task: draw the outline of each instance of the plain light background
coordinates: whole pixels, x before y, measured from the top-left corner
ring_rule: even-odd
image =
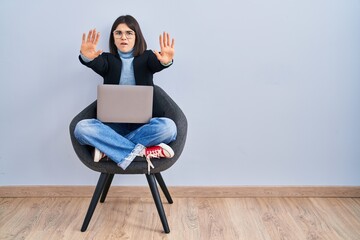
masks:
[[[78,57],[82,33],[94,28],[101,32],[100,49],[108,52],[108,38],[112,23],[120,15],[131,14],[138,20],[150,49],[159,49],[158,36],[163,31],[168,31],[176,40],[176,52],[174,66],[155,75],[155,83],[167,91],[187,115],[189,127],[187,144],[181,157],[174,166],[163,174],[169,186],[256,185],[360,185],[360,2],[356,0],[315,0],[293,1],[283,0],[161,1],[68,1],[24,1],[0,1],[0,108],[1,112],[0,171],[0,185],[95,185],[99,175],[86,167],[78,160],[71,145],[68,127],[72,118],[96,98],[96,86],[102,82],[101,77],[79,63]],[[146,185],[145,176],[116,176],[113,185]]]

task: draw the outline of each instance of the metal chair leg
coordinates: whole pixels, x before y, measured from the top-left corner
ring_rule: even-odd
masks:
[[[111,185],[112,181],[114,177],[114,174],[109,174],[106,179],[106,181],[105,186],[100,199],[100,203],[104,203],[105,200],[107,196],[108,191]]]
[[[104,173],[101,173],[95,190],[92,198],[86,215],[81,229],[82,232],[85,232],[88,226],[94,211],[99,200],[100,196],[103,191],[106,181],[107,177],[108,179],[108,174]]]
[[[160,195],[158,191],[157,184],[155,179],[154,174],[145,174],[151,191],[153,198],[157,208],[157,210],[161,220],[165,233],[169,233],[170,231],[165,213],[161,200]]]
[[[172,204],[173,202],[173,201],[166,185],[162,177],[161,173],[155,173],[155,175],[156,179],[160,186],[169,204]]]

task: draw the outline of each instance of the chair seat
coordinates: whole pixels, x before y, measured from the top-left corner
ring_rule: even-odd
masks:
[[[133,161],[127,168],[128,169],[124,170],[121,168],[117,166],[117,164],[110,159],[107,161],[102,160],[99,162],[89,162],[85,165],[91,169],[95,171],[103,173],[118,174],[147,174],[148,168],[147,162],[144,157],[136,157]],[[167,169],[177,161],[174,159],[170,159],[163,158],[159,159],[150,159],[153,164],[155,168],[151,169],[151,173],[158,173],[163,171]]]

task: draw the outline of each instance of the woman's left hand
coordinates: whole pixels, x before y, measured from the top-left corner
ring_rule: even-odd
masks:
[[[163,35],[160,35],[159,39],[161,51],[160,54],[158,51],[154,51],[155,54],[158,60],[163,64],[168,64],[173,60],[174,54],[175,53],[174,46],[175,41],[173,38],[170,45],[170,37],[168,33],[164,32]]]

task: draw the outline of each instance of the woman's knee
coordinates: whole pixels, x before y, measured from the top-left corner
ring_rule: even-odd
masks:
[[[162,129],[161,127],[163,133],[162,134],[166,135],[166,138],[169,139],[169,142],[175,140],[177,135],[177,128],[175,123],[172,119],[168,118],[158,118],[158,123],[162,125]]]
[[[74,131],[74,134],[75,138],[80,139],[81,139],[85,136],[92,134],[92,133],[94,129],[93,127],[96,123],[97,119],[84,119],[80,121],[76,124]]]

